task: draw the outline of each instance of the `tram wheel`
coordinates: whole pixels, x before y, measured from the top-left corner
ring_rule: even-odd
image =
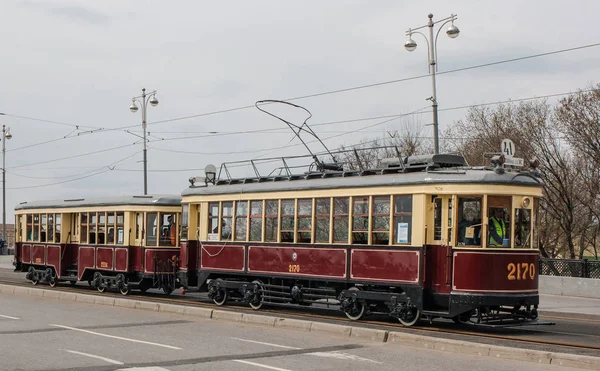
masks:
[[[366,304],[357,300],[353,303],[353,304],[349,311],[345,311],[346,316],[350,319],[356,321],[361,319],[364,315],[366,310]],[[347,291],[360,291],[360,287],[353,286]]]
[[[33,285],[37,285],[39,283],[39,279],[32,279],[31,281]]]
[[[226,289],[217,289],[216,295],[214,296],[213,301],[217,306],[223,306],[226,302],[228,298],[228,293]],[[221,278],[214,281],[218,281],[222,282]]]
[[[416,307],[413,307],[409,308],[409,312],[403,316],[398,318],[401,324],[408,327],[412,326],[417,323],[420,319],[421,315],[421,313]]]
[[[55,277],[51,277],[49,281],[48,282],[49,286],[52,287],[56,287],[56,286],[58,282],[57,278]]]
[[[75,286],[77,283],[77,281],[69,281],[71,285],[71,286]]]
[[[98,291],[102,293],[106,291],[106,286],[98,285],[97,288]]]
[[[254,310],[259,310],[263,305],[263,298],[262,296],[263,284],[260,280],[256,280],[252,282],[252,283],[257,286],[260,291],[259,292],[259,293],[254,294],[252,299],[249,302],[250,307]]]
[[[452,320],[457,324],[463,324],[468,322],[471,318],[473,314],[473,311],[468,311],[466,312],[465,312],[456,316],[452,317]]]
[[[120,287],[119,290],[120,293],[125,296],[129,295],[129,294],[131,290],[129,286],[128,285],[124,285]]]

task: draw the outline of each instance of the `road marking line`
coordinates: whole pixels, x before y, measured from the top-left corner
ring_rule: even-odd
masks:
[[[109,363],[118,365],[122,365],[125,363],[104,357],[99,356],[85,353],[71,350],[64,350],[70,353],[71,353],[101,360],[105,361]]]
[[[234,360],[234,362],[237,362],[255,366],[273,370],[280,371],[291,371],[291,370],[275,367],[270,366],[252,362],[241,360]]]
[[[0,315],[0,317],[10,319],[17,320],[21,319],[20,318],[9,316],[4,315]]]
[[[321,356],[319,357],[333,358],[343,360],[364,361],[378,364],[382,364],[382,362],[377,361],[351,354],[347,353],[339,352],[336,351],[332,352],[319,352],[309,353],[306,355]]]
[[[156,346],[168,348],[170,349],[181,350],[182,348],[167,345],[156,343],[139,340],[110,335],[100,333],[91,331],[62,325],[50,324],[50,326],[62,328],[71,330],[78,331],[94,335],[100,336],[127,341]]]
[[[292,347],[270,343],[263,342],[250,340],[238,338],[233,338],[231,339],[245,342],[260,344],[275,347],[298,350],[303,348]]]

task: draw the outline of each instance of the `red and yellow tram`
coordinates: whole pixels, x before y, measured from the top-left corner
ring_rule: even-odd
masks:
[[[60,281],[67,281],[74,284],[78,281],[85,281],[102,292],[108,287],[115,287],[125,296],[132,288],[144,291],[150,288],[161,288],[168,294],[178,286],[174,278],[179,252],[178,239],[181,209],[181,196],[132,196],[107,198],[65,200],[22,203],[15,208],[16,234],[15,263],[16,269],[27,273],[27,278],[35,284],[42,281],[54,286]]]
[[[395,317],[408,327],[422,318],[451,318],[458,322],[471,321],[490,324],[537,319],[538,293],[538,252],[536,238],[537,212],[542,191],[541,179],[534,167],[529,170],[505,169],[500,158],[495,160],[495,167],[466,167],[463,157],[455,155],[432,155],[382,161],[383,166],[369,171],[312,171],[305,174],[234,179],[225,171],[227,178],[189,188],[183,192],[183,231],[181,245],[179,279],[184,287],[199,287],[206,290],[216,305],[223,305],[229,300],[245,301],[256,310],[266,303],[293,303],[301,305],[337,302],[349,318],[357,320],[369,313],[385,313]]]

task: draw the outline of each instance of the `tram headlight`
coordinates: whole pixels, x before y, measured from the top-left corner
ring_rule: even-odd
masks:
[[[528,208],[530,206],[531,202],[531,198],[527,197],[523,197],[522,201],[522,205],[524,208]]]

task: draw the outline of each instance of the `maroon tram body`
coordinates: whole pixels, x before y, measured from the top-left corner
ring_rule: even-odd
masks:
[[[229,300],[245,301],[257,310],[265,303],[291,303],[303,305],[338,303],[350,319],[358,319],[368,313],[386,313],[398,318],[405,325],[415,324],[421,316],[451,318],[458,322],[470,321],[489,325],[521,323],[537,319],[538,291],[538,252],[534,234],[542,183],[535,169],[525,171],[497,168],[468,168],[461,156],[437,155],[423,159],[405,159],[403,166],[359,173],[339,172],[309,173],[299,176],[223,180],[184,191],[182,202],[187,220],[181,248],[182,264],[178,276],[183,286],[204,289],[218,306]],[[496,209],[502,209],[507,227],[500,245],[494,243],[489,219]]]
[[[143,290],[154,287],[170,292],[178,286],[172,277],[176,269],[180,249],[172,238],[157,238],[156,232],[166,225],[156,223],[162,218],[174,217],[175,224],[179,218],[181,201],[180,196],[135,196],[123,197],[22,203],[16,208],[17,236],[15,251],[15,269],[28,273],[26,277],[36,284],[40,281],[47,282],[52,286],[61,281],[71,282],[86,281],[101,292],[112,285],[126,295],[131,288]],[[152,233],[145,233],[148,228],[154,229]]]

